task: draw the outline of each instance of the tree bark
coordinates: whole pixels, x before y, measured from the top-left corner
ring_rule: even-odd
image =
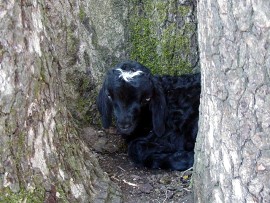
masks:
[[[198,26],[202,81],[202,88],[200,112],[199,131],[196,147],[194,181],[195,202],[270,202],[270,99],[270,20],[270,2],[262,0],[252,1],[240,0],[236,1],[228,0],[198,0]]]
[[[175,0],[129,0],[129,26],[130,58],[139,62],[151,69],[152,73],[159,74],[163,74],[178,75],[192,72],[198,72],[200,68],[199,65],[199,55],[197,39],[197,21],[196,16],[197,10],[196,1],[184,0],[179,1]]]
[[[103,35],[96,39],[96,32],[100,32],[103,25],[99,27],[94,27],[98,21],[90,18],[89,10],[98,8],[90,7],[88,3],[83,1],[37,1],[33,0],[17,1],[1,1],[0,12],[0,135],[0,202],[121,202],[119,189],[111,183],[107,175],[100,168],[95,156],[80,139],[71,114],[68,108],[78,94],[72,85],[68,83],[68,73],[89,72],[94,84],[97,84],[102,71],[110,63],[123,57],[123,39],[119,39],[124,35],[123,25],[117,20],[122,18],[111,18],[110,11],[115,7],[108,2],[102,6],[109,11],[107,25],[118,23],[117,27],[111,27],[111,32],[120,31],[110,34],[108,30],[103,30]],[[102,41],[106,34],[120,41],[117,45]],[[107,57],[107,61],[100,60]],[[122,8],[118,4],[117,9]]]

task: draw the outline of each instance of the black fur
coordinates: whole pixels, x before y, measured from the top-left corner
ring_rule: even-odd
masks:
[[[185,170],[193,166],[194,158],[194,147],[198,128],[199,106],[201,86],[200,85],[200,74],[183,75],[178,77],[170,76],[153,76],[147,68],[137,62],[131,61],[127,61],[117,65],[116,67],[108,71],[97,100],[99,110],[101,114],[103,127],[107,128],[111,125],[112,119],[112,114],[114,114],[118,130],[126,140],[128,144],[128,152],[129,156],[135,163],[151,168],[157,168],[177,170]],[[138,75],[133,77],[133,79],[127,82],[121,77],[119,69],[132,72],[143,71]]]

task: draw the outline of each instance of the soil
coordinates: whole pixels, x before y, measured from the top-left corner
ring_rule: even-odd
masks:
[[[110,129],[109,131],[97,130],[91,127],[88,127],[83,130],[83,137],[88,145],[97,155],[102,169],[109,175],[110,179],[120,187],[122,191],[124,203],[193,203],[192,187],[191,184],[192,169],[183,172],[177,171],[152,170],[145,168],[135,166],[129,159],[126,152],[126,146],[124,140],[116,133],[114,129]]]

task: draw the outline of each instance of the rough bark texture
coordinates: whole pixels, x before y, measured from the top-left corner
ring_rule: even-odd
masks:
[[[0,138],[0,202],[21,202],[53,202],[57,201],[82,202],[121,202],[119,190],[109,180],[107,175],[101,170],[95,157],[79,138],[71,115],[67,109],[74,103],[74,99],[80,94],[76,92],[76,86],[69,83],[69,76],[79,76],[89,73],[95,86],[104,68],[113,61],[118,60],[124,55],[123,45],[125,32],[121,19],[125,19],[123,7],[120,1],[107,1],[101,5],[94,1],[40,1],[30,0],[20,1],[9,0],[1,1],[0,12]],[[73,77],[73,83],[78,86],[82,86],[80,78]],[[108,14],[106,16],[96,15],[97,11]]]
[[[200,112],[199,133],[196,148],[196,158],[194,179],[195,202],[270,202],[270,107],[270,25],[270,2],[265,0],[240,0],[236,1],[228,0],[198,0],[198,25],[202,80],[202,90]]]

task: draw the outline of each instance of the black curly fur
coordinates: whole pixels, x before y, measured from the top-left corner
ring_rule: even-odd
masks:
[[[177,170],[185,170],[193,166],[194,158],[194,147],[198,128],[199,106],[201,86],[200,85],[200,74],[183,75],[178,77],[172,76],[153,76],[147,68],[140,64],[134,61],[126,61],[109,70],[107,74],[97,100],[98,108],[101,114],[103,127],[107,128],[111,125],[112,119],[112,114],[114,114],[118,130],[126,140],[128,144],[128,152],[129,156],[136,164],[156,169],[157,168]],[[126,78],[122,76],[122,72],[137,73],[130,78]]]

